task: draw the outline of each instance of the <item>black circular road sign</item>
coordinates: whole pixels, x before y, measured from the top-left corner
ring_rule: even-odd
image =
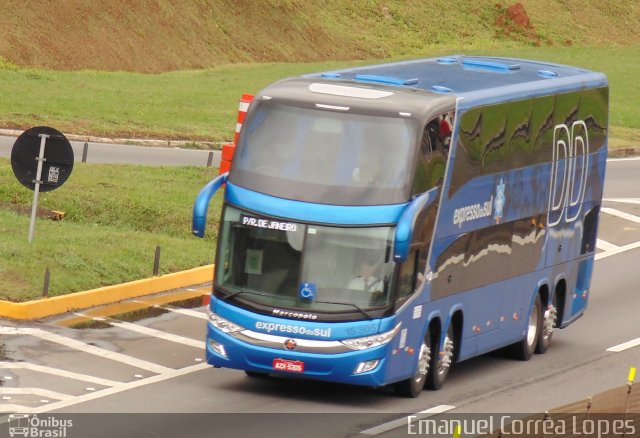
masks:
[[[11,154],[11,163],[14,174],[20,183],[31,190],[35,190],[36,177],[42,134],[47,135],[44,152],[44,159],[40,178],[41,182],[39,190],[45,192],[53,190],[63,185],[69,177],[73,169],[74,159],[73,150],[69,141],[63,134],[53,128],[41,126],[28,129],[19,136],[13,146]]]

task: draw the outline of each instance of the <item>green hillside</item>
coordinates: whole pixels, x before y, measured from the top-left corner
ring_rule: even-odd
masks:
[[[640,3],[635,0],[526,0],[519,3],[497,0],[353,0],[144,0],[101,0],[89,2],[78,0],[47,2],[16,0],[3,0],[0,4],[0,59],[18,66],[59,70],[93,69],[98,70],[150,72],[203,68],[233,63],[276,62],[301,62],[419,56],[435,49],[456,51],[509,46],[623,46],[639,44],[640,36],[634,29],[640,21]]]

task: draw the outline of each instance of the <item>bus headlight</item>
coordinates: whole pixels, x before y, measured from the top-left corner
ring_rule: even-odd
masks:
[[[345,345],[350,348],[354,350],[363,350],[380,346],[389,343],[395,335],[400,329],[401,322],[396,327],[389,331],[371,336],[358,338],[347,339],[340,341]]]
[[[226,319],[221,317],[215,313],[214,313],[209,310],[209,320],[212,325],[219,330],[225,333],[232,333],[241,331],[246,329],[241,326],[231,322]]]

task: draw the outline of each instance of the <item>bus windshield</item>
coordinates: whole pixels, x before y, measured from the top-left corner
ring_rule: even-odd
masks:
[[[243,128],[241,139],[234,160],[234,168],[230,177],[231,182],[247,188],[279,197],[304,201],[340,205],[375,205],[405,202],[410,196],[411,162],[417,138],[414,120],[406,117],[370,115],[305,108],[267,102],[256,102],[257,107],[253,109]]]
[[[392,257],[393,227],[344,228],[310,225],[267,218],[244,212],[227,205],[224,214],[217,264],[216,285],[230,295],[240,295],[243,300],[267,306],[329,313],[358,311],[366,315],[366,309],[387,307],[392,301],[394,263]]]

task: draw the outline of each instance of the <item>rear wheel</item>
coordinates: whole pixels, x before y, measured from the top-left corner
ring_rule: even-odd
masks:
[[[538,342],[536,346],[535,352],[539,354],[543,354],[546,352],[550,345],[554,329],[556,327],[557,319],[557,313],[556,296],[554,295],[553,301],[544,312],[541,331]]]
[[[454,340],[453,325],[450,323],[444,342],[442,352],[439,348],[439,344],[434,346],[432,356],[433,356],[431,368],[432,372],[428,373],[426,383],[427,388],[433,390],[439,390],[442,386],[448,375],[454,356]]]
[[[427,376],[428,376],[431,363],[431,348],[430,333],[427,333],[421,345],[418,357],[417,370],[413,377],[396,383],[394,387],[396,394],[403,397],[412,398],[418,397],[424,387]]]
[[[524,338],[510,347],[510,351],[513,357],[520,360],[526,361],[531,358],[536,348],[542,327],[542,321],[541,300],[540,295],[537,295],[533,306],[529,315],[526,331]]]

